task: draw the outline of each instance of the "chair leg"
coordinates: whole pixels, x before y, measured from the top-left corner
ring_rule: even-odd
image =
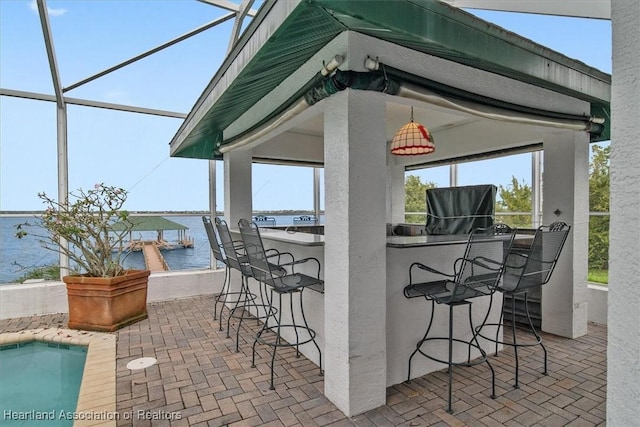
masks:
[[[267,312],[265,305],[265,301],[268,301],[267,294],[266,284],[262,283],[259,283],[259,287],[260,295],[261,305],[263,308],[264,312],[264,316],[260,317],[258,306],[256,306],[256,317],[257,325],[259,325],[259,322],[260,318],[264,318],[266,321],[267,317],[268,319]]]
[[[499,356],[498,349],[499,340],[499,335],[500,327],[501,329],[502,327],[504,332],[504,327],[503,323],[504,317],[505,296],[503,293],[503,296],[500,313],[500,317],[497,326],[496,330],[495,345],[495,356],[497,357]],[[492,297],[493,299],[493,294]]]
[[[230,338],[230,325],[231,319],[238,308],[239,305],[242,299],[242,295],[240,294],[238,298],[236,300],[233,307],[230,311],[227,319],[226,338]],[[229,280],[231,283],[231,273],[229,276]],[[242,290],[242,284],[241,286],[241,292]]]
[[[224,293],[226,284],[226,268],[225,270],[225,276],[223,284],[221,291],[218,295],[215,296],[214,301],[214,308],[213,312],[214,316],[214,320],[217,320],[217,309],[218,303],[220,299]]]
[[[431,301],[431,312],[429,321],[428,326],[424,335],[422,339],[416,344],[416,348],[410,356],[408,364],[408,371],[407,382],[410,382],[411,378],[411,364],[412,360],[415,355],[419,350],[423,342],[425,342],[431,328],[434,316],[435,306],[434,301]]]
[[[246,302],[244,308],[246,313],[250,313],[249,309],[252,305],[253,309],[254,307],[256,319],[256,324],[259,325],[259,321],[258,304],[256,303],[257,295],[256,294],[256,298],[251,298],[251,301],[248,302],[248,305]],[[249,286],[249,280],[247,276],[246,279],[246,292],[247,296],[249,296],[251,292],[251,290]]]
[[[445,304],[449,307],[449,313],[448,336],[442,337],[428,337],[433,323],[436,302],[431,299],[431,314],[426,332],[421,340],[417,344],[409,359],[408,368],[408,378],[406,382],[410,382],[411,376],[411,365],[414,356],[419,353],[429,359],[447,365],[448,369],[447,413],[453,413],[452,403],[453,397],[453,378],[455,366],[472,366],[483,363],[487,364],[491,372],[492,382],[492,389],[491,398],[496,399],[495,371],[489,360],[486,351],[483,350],[478,339],[481,329],[485,326],[488,319],[491,306],[491,301],[487,312],[482,320],[482,324],[477,328],[474,327],[473,319],[472,302],[465,300]],[[454,337],[454,308],[464,304],[468,305],[468,315],[469,325],[472,335],[469,340]],[[448,358],[442,359],[428,353],[428,350],[421,350],[422,345],[431,340],[440,340],[448,342]],[[468,346],[468,358],[467,362],[455,362],[453,359],[454,342]],[[480,353],[480,358],[471,362],[471,347],[477,348]]]
[[[448,368],[449,366],[448,375],[448,406],[447,411],[449,414],[453,413],[452,408],[452,391],[453,369],[452,359],[453,345],[453,306],[449,304],[449,322],[448,357]]]
[[[296,336],[296,346],[295,344],[296,352],[296,358],[300,358],[299,344],[298,344],[300,341],[295,319],[293,304],[293,293],[289,293],[289,301],[292,324],[294,325],[293,329]],[[299,294],[301,300],[301,292],[298,292]]]
[[[515,381],[514,388],[519,389],[519,366],[518,349],[516,333],[515,308],[515,295],[512,296],[511,318],[511,322],[512,336],[515,359]]]
[[[281,337],[280,333],[282,312],[282,295],[283,294],[279,293],[279,305],[280,309],[278,313],[278,318],[277,322],[275,343],[273,347],[273,351],[271,361],[271,377],[270,390],[275,390],[274,383],[274,368],[277,349],[280,344]]]
[[[265,288],[265,295],[267,303],[268,310],[265,314],[264,322],[261,329],[257,333],[252,346],[252,362],[251,367],[255,369],[256,344],[257,346],[258,341],[268,326],[269,320],[275,314],[272,303],[273,301],[273,291],[267,293]]]
[[[239,335],[241,327],[242,322],[244,318],[246,312],[248,312],[248,306],[252,301],[255,306],[255,300],[249,297],[250,294],[248,284],[248,279],[243,275],[241,278],[241,291],[240,298],[244,298],[243,307],[243,312],[239,319],[238,324],[236,330],[236,353],[240,352],[239,351]]]
[[[222,312],[225,306],[228,289],[228,283],[229,267],[225,265],[225,275],[222,288],[220,293],[216,296],[214,306],[214,320],[217,320],[218,317],[217,312],[217,307],[222,298],[225,300],[221,303],[222,305],[220,311],[220,315],[219,330],[222,331]]]
[[[315,336],[313,336],[312,341],[318,352],[319,356],[319,360],[320,376],[323,376],[324,374],[322,362],[322,353],[320,348],[315,339]],[[311,330],[308,324],[305,313],[303,303],[302,297],[302,293],[301,291],[299,296],[300,300],[300,309],[305,326],[309,332]]]
[[[528,291],[525,295],[525,309],[529,325],[533,334],[538,342],[542,348],[544,353],[544,370],[543,374],[548,376],[547,365],[547,351],[545,347],[542,342],[542,338],[537,333],[532,321],[528,308]]]
[[[480,347],[480,345],[477,336],[480,335],[480,332],[485,326],[492,308],[493,300],[493,294],[492,294],[489,301],[489,305],[484,318],[478,328],[475,328],[473,324],[472,311],[472,304],[469,304],[469,322],[472,334],[472,338],[469,342],[468,349],[468,364],[472,358],[470,358],[471,352],[472,344],[475,340],[476,345],[485,356],[484,351]]]
[[[482,329],[486,323],[488,319],[493,299],[493,295],[492,294],[490,301],[488,309],[486,314],[481,325],[478,329],[474,328],[473,324],[472,315],[472,304],[469,304],[469,317],[470,327],[473,334],[469,347],[469,353],[471,349],[471,343],[475,341],[475,345],[480,352],[482,357],[489,367],[491,372],[492,378],[492,391],[491,398],[494,399],[496,398],[495,385],[495,372],[490,362],[486,352],[482,348],[477,338],[479,334],[478,331]],[[470,364],[470,356],[468,361]]]

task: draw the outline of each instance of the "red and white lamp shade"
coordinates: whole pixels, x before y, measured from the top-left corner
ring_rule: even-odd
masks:
[[[398,130],[393,137],[391,144],[391,154],[403,156],[408,156],[429,154],[435,151],[435,146],[432,135],[426,127],[418,123],[414,122],[413,115],[413,107],[411,113],[411,121]]]

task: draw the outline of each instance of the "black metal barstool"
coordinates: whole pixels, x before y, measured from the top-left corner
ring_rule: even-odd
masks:
[[[514,349],[515,361],[515,377],[514,388],[519,388],[519,367],[518,348],[535,346],[540,345],[544,354],[544,369],[543,374],[547,376],[547,351],[542,342],[542,337],[537,333],[531,318],[528,305],[528,294],[530,290],[548,283],[554,270],[571,227],[563,222],[555,222],[548,226],[541,226],[536,231],[528,251],[522,252],[512,251],[508,257],[502,281],[496,290],[511,298],[511,343],[499,339],[500,328],[504,328],[503,320],[504,302],[499,322],[495,324],[486,323],[477,328],[478,335],[496,344],[495,352],[498,356],[498,344],[510,346]],[[516,295],[523,295],[525,312],[528,323],[528,331],[533,339],[518,342],[516,332]],[[496,327],[495,339],[482,334],[482,327]]]
[[[259,295],[250,292],[247,279],[253,275],[245,254],[242,242],[233,240],[226,221],[216,217],[215,222],[223,251],[224,257],[230,269],[238,270],[241,274],[241,283],[237,298],[232,303],[233,306],[230,311],[227,321],[227,338],[229,338],[230,324],[232,318],[238,319],[238,325],[236,329],[236,351],[239,352],[239,332],[241,328],[242,320],[250,318],[254,318],[258,321],[269,317],[272,308],[270,304],[259,303],[255,302]],[[270,267],[279,274],[283,274],[287,272],[276,264],[269,263]],[[264,302],[264,297],[262,288],[260,288],[260,299]],[[270,256],[280,257],[282,254],[276,252]],[[255,315],[251,314],[249,308],[254,308]]]
[[[320,279],[320,264],[317,259],[311,257],[280,264],[281,267],[290,266],[292,270],[288,275],[277,275],[267,261],[267,256],[262,241],[257,224],[250,222],[246,219],[240,219],[239,226],[245,251],[253,273],[253,278],[269,287],[270,293],[268,300],[271,305],[269,316],[256,336],[253,346],[252,366],[255,366],[256,343],[273,347],[271,362],[271,378],[270,389],[274,389],[274,369],[276,353],[279,347],[295,347],[297,358],[300,354],[299,347],[311,341],[318,350],[320,374],[323,375],[322,364],[322,352],[315,339],[316,333],[309,325],[305,315],[302,294],[307,288],[324,294],[324,281]],[[315,261],[318,273],[314,276],[293,272],[294,266],[311,261]],[[282,295],[288,295],[290,299],[289,306],[291,313],[291,324],[282,324]],[[300,311],[303,324],[296,323],[296,318],[293,306],[293,294],[299,295]],[[292,330],[295,335],[295,340],[288,342],[283,339],[281,333],[285,329]],[[278,306],[275,307],[274,294],[278,295]],[[271,336],[266,332],[275,332],[275,337]],[[269,325],[270,318],[274,323]]]
[[[452,383],[454,366],[471,366],[487,362],[492,374],[492,398],[495,398],[495,372],[488,359],[485,351],[480,347],[472,320],[472,299],[493,294],[502,275],[505,261],[513,242],[515,231],[500,224],[491,227],[474,230],[469,236],[464,256],[453,261],[453,274],[447,274],[419,262],[412,263],[409,270],[410,282],[404,289],[405,298],[423,298],[431,303],[431,311],[425,334],[418,342],[409,359],[407,381],[411,381],[411,364],[414,357],[418,353],[427,358],[447,365],[449,374],[448,389],[448,403],[447,412],[452,413]],[[454,323],[453,311],[456,306],[468,306],[470,329],[473,337],[468,341],[453,337]],[[436,304],[443,304],[449,306],[448,337],[429,337],[433,323]],[[446,361],[430,353],[434,348],[424,348],[426,343],[431,343],[445,340],[448,344],[448,357]],[[466,361],[458,362],[453,360],[453,343],[461,343],[467,346],[468,356]],[[480,352],[480,357],[471,361],[471,351],[473,347]],[[431,277],[435,274],[443,279],[422,281],[426,274]],[[487,321],[491,307],[490,303],[482,324]]]
[[[223,309],[228,304],[234,305],[238,303],[238,297],[244,305],[244,298],[251,298],[255,299],[255,295],[249,294],[248,296],[243,290],[235,292],[230,292],[230,286],[231,278],[230,273],[231,267],[228,260],[224,255],[222,244],[217,234],[209,217],[203,215],[202,220],[215,260],[223,264],[225,268],[225,275],[221,292],[215,297],[214,310],[214,321],[219,317],[219,330],[223,331]],[[220,302],[221,307],[218,316],[218,305]],[[227,335],[229,334],[227,330]]]

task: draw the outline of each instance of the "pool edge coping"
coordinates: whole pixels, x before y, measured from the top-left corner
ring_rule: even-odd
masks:
[[[0,333],[0,345],[32,341],[47,342],[62,344],[87,346],[87,354],[75,414],[74,427],[102,426],[107,427],[115,427],[118,414],[116,412],[116,346],[117,338],[115,334],[74,330],[62,328],[40,328],[16,332]]]

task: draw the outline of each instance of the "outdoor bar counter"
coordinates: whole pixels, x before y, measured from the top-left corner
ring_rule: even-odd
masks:
[[[444,272],[452,273],[454,259],[462,256],[466,247],[467,235],[436,236],[432,235],[388,236],[386,256],[386,363],[387,367],[386,378],[387,387],[407,380],[408,360],[418,341],[423,337],[431,310],[431,304],[420,298],[409,300],[404,297],[403,289],[409,282],[409,267],[413,262],[420,261]],[[266,249],[272,248],[293,254],[296,259],[315,256],[321,263],[321,278],[330,266],[324,264],[324,235],[289,230],[261,228],[260,232]],[[324,295],[309,290],[304,292],[305,311],[310,325],[317,333],[318,344],[324,349]],[[471,337],[467,307],[455,308],[455,336],[466,341]],[[418,377],[445,367],[441,364],[422,357],[415,357],[412,366],[412,377]],[[443,337],[447,336],[448,307],[436,306],[436,310],[432,332]],[[489,297],[473,299],[473,320],[476,325],[481,323],[489,304]],[[502,299],[501,294],[495,293],[488,323],[498,323]],[[318,364],[317,352],[313,346],[307,345],[300,350],[311,360]],[[433,344],[437,356],[446,359],[447,342]],[[455,359],[467,358],[467,346],[454,345]],[[296,271],[313,274],[312,264],[296,266]],[[251,287],[256,291],[258,285],[252,281]]]

